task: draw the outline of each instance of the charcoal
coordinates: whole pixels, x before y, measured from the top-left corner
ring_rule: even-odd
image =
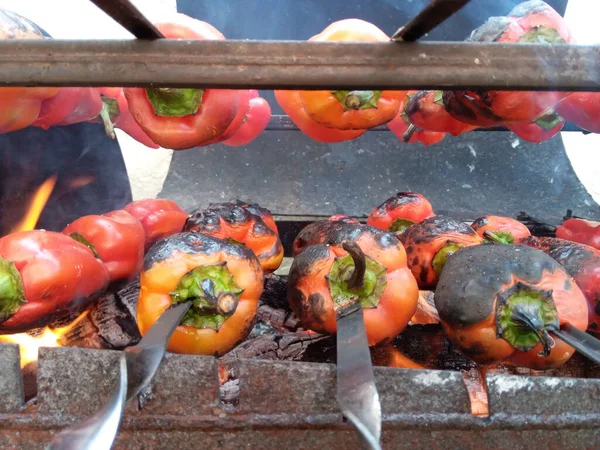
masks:
[[[270,306],[272,308],[281,310],[291,312],[287,299],[287,276],[281,276],[273,274],[267,274],[265,278],[263,295],[262,293],[259,303]]]

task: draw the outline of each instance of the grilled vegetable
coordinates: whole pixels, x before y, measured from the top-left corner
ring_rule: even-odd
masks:
[[[42,102],[40,113],[38,117],[32,125],[47,129],[52,126],[63,126],[93,120],[99,115],[102,109],[103,103],[98,90],[93,88],[61,88],[57,95]]]
[[[279,90],[274,91],[276,100],[282,109],[290,118],[299,129],[311,138],[317,141],[327,143],[334,143],[346,141],[354,139],[362,135],[367,130],[340,130],[327,127],[316,122],[309,117],[303,106],[299,91]]]
[[[547,113],[533,122],[520,124],[507,125],[507,128],[521,138],[527,141],[535,143],[540,143],[549,140],[561,131],[565,123],[564,118],[555,113]]]
[[[466,355],[479,363],[486,364],[501,362],[510,362],[516,365],[540,370],[558,367],[570,358],[575,350],[563,342],[552,338],[549,333],[567,322],[584,331],[587,326],[587,303],[579,287],[559,264],[541,251],[524,246],[484,245],[462,249],[448,261],[442,273],[435,294],[435,302],[444,330],[452,343]]]
[[[351,302],[359,301],[363,309],[367,338],[370,346],[389,342],[404,329],[416,310],[418,298],[418,290],[415,280],[406,266],[406,256],[401,244],[393,235],[373,228],[359,225],[330,222],[343,226],[334,238],[337,243],[312,245],[294,258],[288,281],[288,298],[290,305],[305,327],[320,333],[334,334],[337,330],[335,310]]]
[[[159,147],[142,129],[132,117],[129,107],[122,88],[101,88],[100,91],[102,95],[102,108],[98,117],[89,121],[104,124],[106,135],[115,140],[114,128],[119,128],[134,139],[149,148],[158,149]]]
[[[507,217],[499,216],[484,216],[475,220],[471,226],[479,236],[489,242],[505,244],[512,244],[516,241],[531,235],[530,231],[525,225],[518,221]]]
[[[139,220],[143,227],[145,235],[145,250],[147,250],[155,243],[159,240],[182,231],[188,216],[189,215],[173,201],[164,199],[145,199],[132,202],[125,206],[124,209]]]
[[[239,106],[246,108],[248,103],[240,102],[240,95],[247,96],[247,90],[242,94],[235,90],[160,88],[126,88],[125,93],[131,114],[143,130],[154,142],[162,147],[177,150],[186,149],[211,143],[221,138],[225,131],[236,131],[228,129],[238,114]],[[166,38],[181,39],[219,40],[225,37],[209,24],[179,14],[177,23],[165,23],[155,25]]]
[[[446,111],[442,97],[442,91],[433,91],[420,91],[410,97],[404,111],[408,119],[412,124],[420,129],[430,131],[448,133],[455,136],[471,131],[477,127],[468,124],[456,119]]]
[[[240,245],[197,233],[179,233],[159,241],[146,255],[140,281],[141,288],[137,309],[137,319],[141,334],[145,334],[167,308],[176,303],[192,301],[192,306],[174,332],[167,346],[169,352],[218,356],[226,353],[247,336],[254,324],[259,298],[263,289],[263,274],[256,256],[248,249]]]
[[[256,205],[248,205],[242,202],[236,202],[217,204],[210,204],[208,208],[194,213],[189,217],[183,230],[201,233],[245,245],[256,254],[264,271],[269,272],[276,270],[279,266],[283,258],[283,248],[277,232],[272,229],[262,218],[260,214],[253,214],[252,210],[258,212]]]
[[[239,146],[246,145],[255,139],[264,131],[268,124],[271,117],[271,109],[268,102],[263,98],[258,96],[258,90],[250,90],[249,109],[244,115],[241,126],[235,132],[232,136],[223,141],[223,144],[230,146]]]
[[[588,330],[596,334],[600,334],[600,252],[593,248],[586,245],[572,242],[557,238],[541,237],[535,237],[531,236],[520,240],[520,243],[543,251],[564,267],[567,272],[571,275],[585,296],[588,303],[589,320]]]
[[[387,200],[376,208],[371,212],[367,221],[368,225],[400,235],[409,227],[413,225],[435,215],[432,209],[430,202],[421,194],[410,192],[400,192]]]
[[[405,119],[406,115],[401,113],[394,119],[387,124],[388,129],[400,140],[404,142],[413,143],[419,142],[426,146],[432,145],[440,142],[446,135],[446,133],[421,130],[413,125],[408,118]]]
[[[138,219],[125,210],[117,210],[101,215],[90,215],[81,217],[70,224],[64,229],[63,233],[88,246],[104,264],[108,270],[111,283],[131,280],[139,274],[143,264],[145,235],[143,226]]]
[[[568,96],[568,92],[489,91],[488,91],[444,91],[443,101],[447,111],[457,120],[477,126],[488,126],[533,122]],[[483,25],[472,33],[468,41],[477,42],[497,42],[558,44],[572,42],[572,38],[563,18],[542,0],[532,0],[518,5],[509,13],[509,17],[492,17]]]
[[[584,129],[594,133],[600,133],[600,92],[574,92],[557,105],[556,109],[558,113],[565,119]]]
[[[316,122],[327,127],[344,130],[363,130],[387,123],[396,117],[406,92],[402,91],[387,91],[333,90],[335,91],[300,91],[300,95],[304,109],[310,118]],[[329,41],[344,42],[388,42],[391,38],[373,24],[357,19],[347,19],[332,23],[319,34],[311,38],[310,41],[323,42]]]
[[[59,88],[49,87],[6,87],[0,89],[0,101],[2,105],[0,109],[0,133],[6,133],[25,128],[30,125],[38,118],[43,102],[59,94]],[[12,12],[0,9],[0,40],[19,39],[44,39],[44,35],[38,27],[25,18]]]
[[[559,238],[588,245],[600,250],[600,223],[583,219],[573,218],[567,220],[561,225],[558,226],[556,230],[556,236]]]
[[[103,263],[95,257],[89,248],[65,235],[60,233],[38,230],[10,234],[0,239],[0,333],[16,333],[43,326],[64,315],[79,313],[104,292],[109,282],[109,274]]]
[[[420,289],[431,289],[436,287],[441,272],[447,261],[455,252],[464,247],[481,244],[483,241],[472,228],[462,223],[443,216],[436,216],[427,219],[411,227],[401,236],[407,255],[408,265],[415,277]]]

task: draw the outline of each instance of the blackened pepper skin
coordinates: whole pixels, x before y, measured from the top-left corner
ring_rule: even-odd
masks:
[[[559,366],[569,359],[574,350],[562,341],[552,338],[549,333],[567,322],[582,330],[587,327],[587,304],[582,292],[561,265],[539,250],[520,245],[480,245],[461,249],[446,263],[435,292],[435,302],[444,330],[453,344],[469,357],[482,364],[506,362],[535,369],[547,369]]]
[[[557,238],[541,237],[533,237],[531,236],[520,241],[523,244],[543,251],[564,267],[567,272],[572,276],[577,284],[584,294],[588,302],[589,318],[588,332],[589,331],[595,334],[600,334],[600,252],[592,247],[585,245]]]
[[[434,216],[410,227],[400,238],[406,250],[409,267],[413,273],[421,289],[430,289],[435,288],[440,273],[447,259],[455,252],[462,247],[481,244],[482,240],[473,229],[465,224],[443,216]]]

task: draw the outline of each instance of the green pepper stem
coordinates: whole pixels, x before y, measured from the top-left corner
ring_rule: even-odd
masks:
[[[110,105],[103,99],[101,112],[99,116],[104,126],[105,132],[107,136],[114,140],[116,136],[113,123],[111,119],[110,112],[111,105]]]
[[[20,274],[13,263],[0,257],[0,323],[8,319],[17,312],[26,301],[22,279]]]
[[[204,89],[192,89],[186,88],[182,89],[174,88],[146,88],[146,95],[152,106],[154,111],[157,116],[180,117],[196,114],[200,107],[204,93]]]
[[[550,336],[545,327],[545,324],[541,321],[539,316],[530,314],[520,305],[516,305],[511,312],[511,318],[512,320],[521,324],[532,331],[535,332],[543,346],[543,350],[539,355],[545,357],[549,355],[551,350],[555,345],[554,339]]]
[[[483,233],[484,238],[490,242],[496,244],[510,244],[514,243],[514,238],[511,232],[492,232],[486,229]]]
[[[364,253],[360,247],[354,242],[344,242],[342,246],[345,251],[350,255],[354,263],[354,269],[347,283],[348,288],[352,290],[359,290],[363,287],[366,268],[366,261]]]

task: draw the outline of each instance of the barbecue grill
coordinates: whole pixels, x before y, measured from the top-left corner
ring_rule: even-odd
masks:
[[[126,0],[113,1],[93,0],[140,40],[111,42],[25,41],[0,42],[0,81],[4,86],[149,86],[241,88],[412,88],[479,88],[484,89],[600,91],[600,46],[528,46],[430,42],[412,44],[469,1],[435,1],[394,35],[397,42],[386,44],[344,44],[327,43],[216,41],[178,42],[161,40],[158,31]],[[259,309],[259,319],[247,341],[222,358],[167,354],[148,388],[127,405],[114,448],[132,449],[143,448],[359,448],[361,439],[336,402],[336,338],[298,333],[300,325],[287,305],[285,268],[267,277]],[[524,448],[588,448],[600,439],[600,367],[577,354],[563,367],[542,373],[526,369],[502,367],[486,375],[489,417],[476,416],[466,383],[475,365],[452,348],[437,324],[410,326],[393,344],[430,370],[415,370],[375,367],[374,372],[382,410],[382,448]],[[138,280],[103,296],[75,323],[72,316],[52,325],[70,328],[60,339],[58,348],[40,348],[38,361],[22,367],[17,345],[0,343],[0,448],[41,448],[61,430],[97,412],[109,400],[118,378],[119,350],[138,343],[141,337],[135,322],[135,306],[139,291]],[[326,216],[276,215],[286,258],[291,256],[292,241],[303,227]],[[524,212],[518,218],[538,236],[553,236],[555,227]],[[295,131],[295,126],[286,116],[274,115],[267,129],[274,131]],[[565,131],[583,132],[573,124],[567,124]],[[501,127],[482,131],[507,131]],[[375,357],[374,364],[387,365]]]

